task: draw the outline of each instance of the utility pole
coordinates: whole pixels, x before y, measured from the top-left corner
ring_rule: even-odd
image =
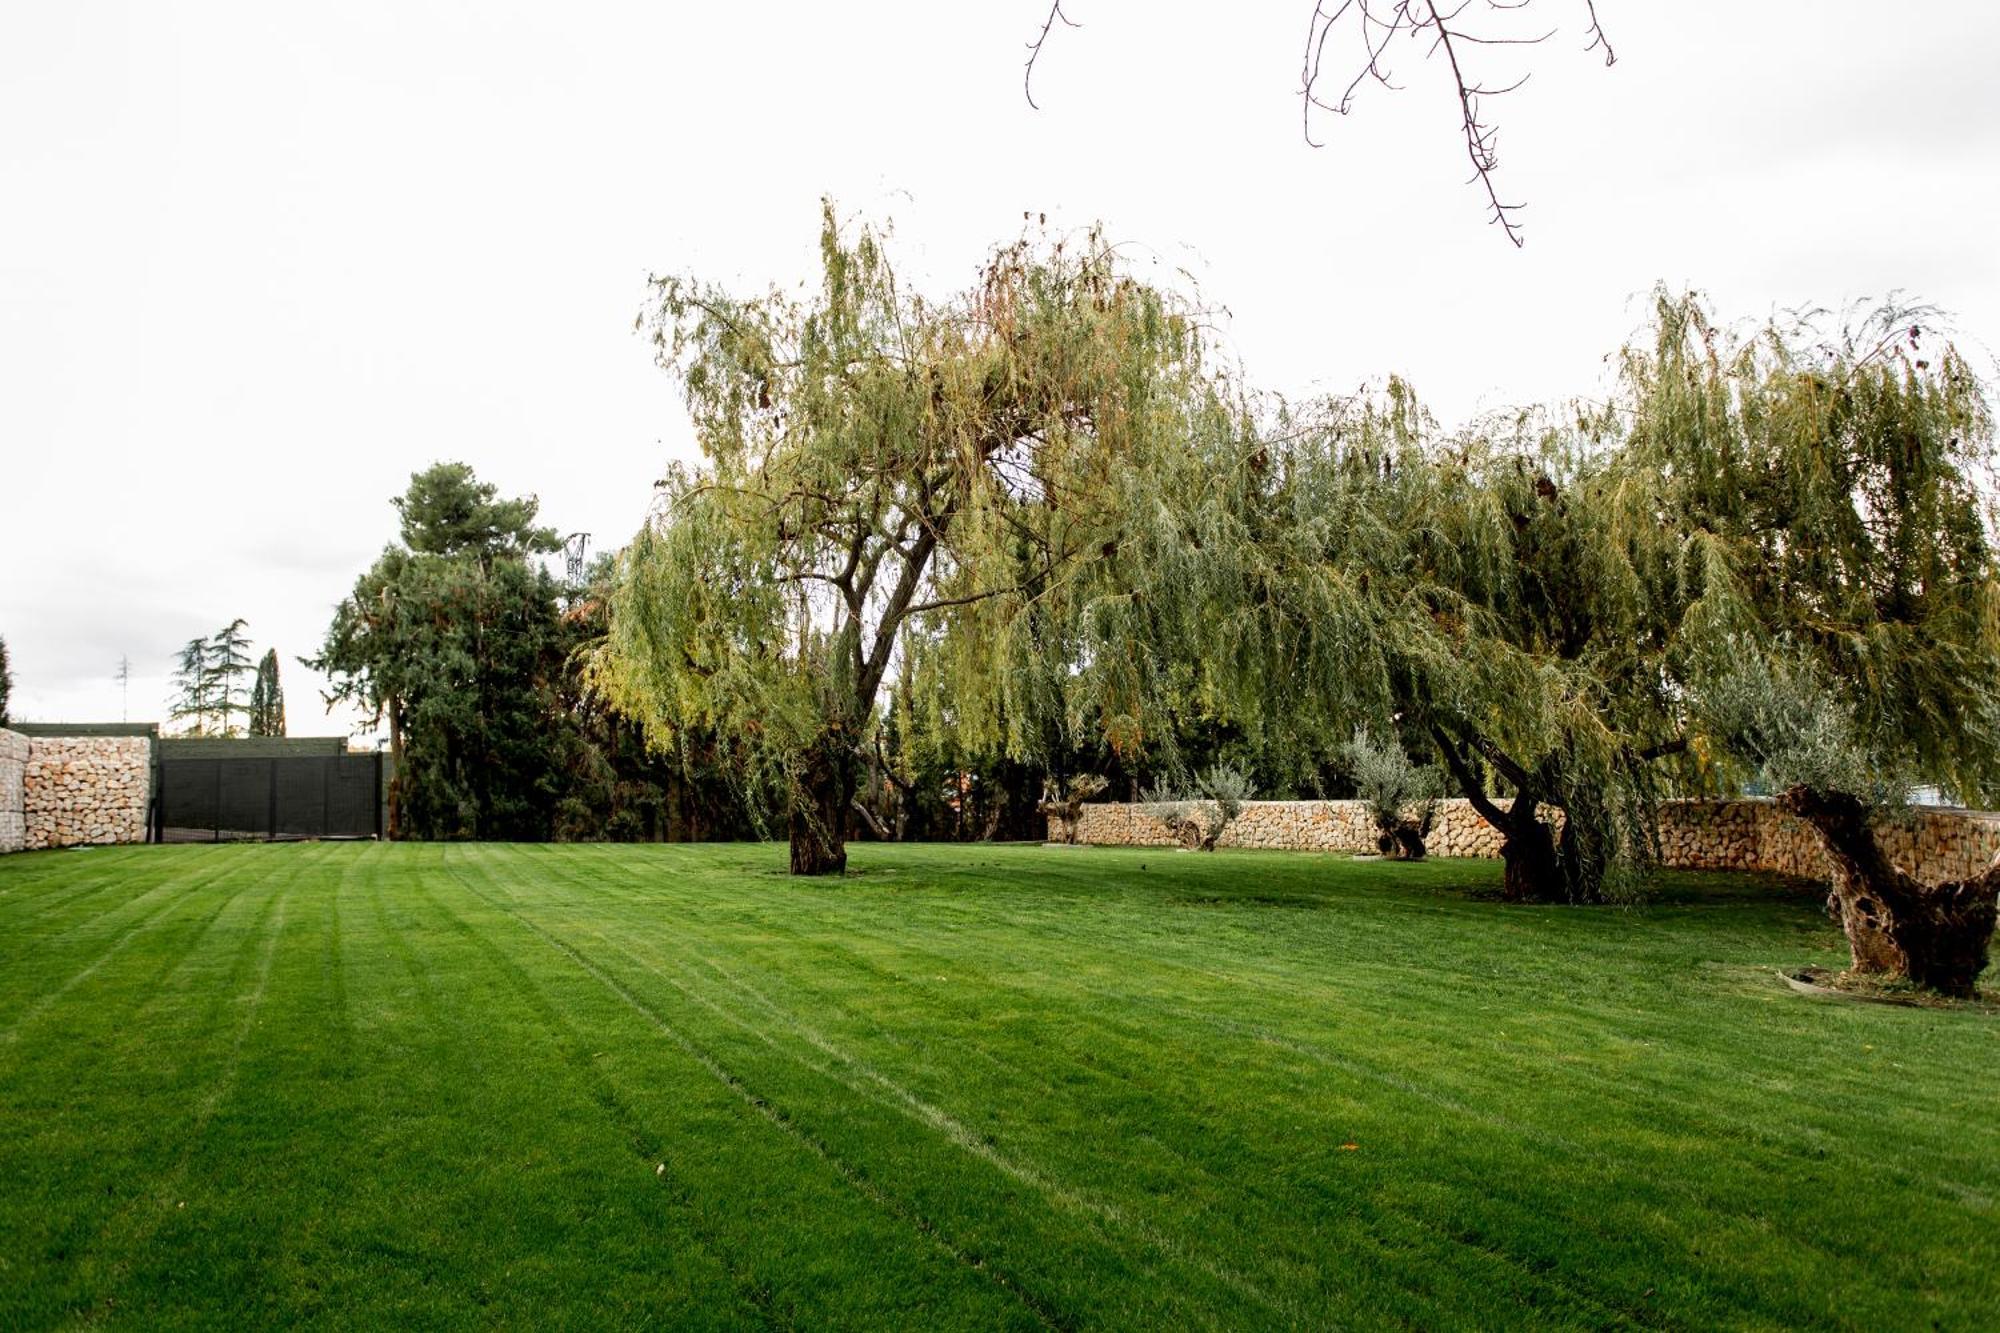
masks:
[[[121,654],[115,676],[121,687],[121,722],[129,722],[129,656]]]

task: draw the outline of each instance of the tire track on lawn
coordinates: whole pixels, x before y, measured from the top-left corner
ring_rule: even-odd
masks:
[[[1057,1180],[1042,1168],[1002,1153],[982,1136],[939,1107],[828,1041],[788,1012],[772,1005],[769,1012],[782,1024],[795,1030],[802,1040],[876,1085],[875,1091],[779,1043],[765,1028],[722,1006],[601,931],[591,931],[598,943],[617,951],[635,966],[674,987],[686,998],[746,1032],[782,1056],[875,1105],[916,1120],[963,1151],[1038,1193],[1060,1211],[1095,1221],[1091,1228],[1106,1244],[1117,1245],[1097,1224],[1109,1224],[1156,1252],[1168,1262],[1199,1270],[1222,1286],[1272,1311],[1305,1318],[1292,1302],[1264,1290],[1246,1275],[1211,1262],[1145,1221],[1131,1218],[1117,1205]],[[1160,1144],[1167,1153],[1215,1181],[1215,1174],[1198,1167],[1168,1145]],[[557,868],[556,874],[575,883],[574,877]],[[1053,1085],[1041,1078],[1044,1087],[1053,1092]]]
[[[583,953],[509,906],[474,887],[456,866],[447,861],[445,867],[463,890],[542,940],[626,1005],[750,1109],[829,1166],[837,1177],[884,1213],[914,1230],[922,1240],[1004,1293],[1048,1329],[1067,1330],[1074,1326],[1060,1313],[1020,1285],[1018,1280],[955,1246],[932,1220],[895,1200],[860,1169],[833,1151],[828,1144],[796,1121],[785,1110],[755,1092],[717,1058]],[[450,915],[459,928],[491,950],[521,987],[534,985],[523,969],[454,913]]]
[[[1393,1209],[1371,1214],[1382,1223],[1398,1218],[1405,1224],[1441,1237],[1452,1245],[1476,1249],[1503,1266],[1522,1271],[1570,1296],[1578,1305],[1604,1313],[1637,1319],[1637,1315],[1606,1303],[1588,1292],[1555,1278],[1532,1261],[1491,1244],[1475,1244],[1403,1209]],[[899,1088],[866,1062],[851,1057],[746,982],[739,981],[711,959],[697,959],[774,1018],[785,1023],[816,1048],[894,1090],[900,1096],[922,1106],[921,1099]],[[681,989],[688,997],[715,1010],[720,1015],[775,1047],[775,1041],[762,1029],[718,1008],[670,977],[634,957],[635,963]],[[1275,1036],[1264,1037],[1259,1039],[1347,1071],[1347,1062]],[[1211,1181],[1222,1184],[1223,1177],[1159,1140],[1154,1140],[1174,1158]],[[1425,1095],[1414,1084],[1372,1070],[1348,1071],[1383,1080],[1396,1090]],[[1505,1129],[1513,1123],[1496,1114],[1484,1114],[1468,1107],[1457,1107],[1463,1114]],[[1605,1163],[1610,1160],[1606,1154],[1594,1151],[1590,1155]],[[1549,1136],[1559,1144],[1568,1145],[1568,1141]],[[1052,1090],[1054,1086],[1044,1081],[1044,1086]],[[1189,1260],[1201,1266],[1200,1259]],[[1224,1280],[1219,1273],[1210,1274]],[[621,950],[631,957],[630,950]]]
[[[1584,1154],[1591,1151],[1571,1140],[1495,1112],[1486,1112],[1394,1074],[1246,1024],[1210,1019],[1204,1012],[1157,1001],[1150,996],[1072,982],[1072,990],[1101,999],[1108,999],[1177,1020],[1195,1019],[1222,1035],[1235,1038],[1247,1037],[1399,1092],[1487,1125],[1567,1153]],[[704,957],[694,960],[764,1010],[797,1025],[789,1011],[712,959]],[[1056,1085],[1032,1067],[977,1047],[975,1051],[1022,1084],[1036,1084],[1053,1096]],[[1123,1040],[1139,1040],[1146,1034],[1095,1016],[1091,1005],[1080,1010],[1080,1022]],[[1040,1000],[1040,993],[988,973],[981,976],[982,983],[1025,1004]],[[866,974],[901,984],[905,978],[876,966],[844,947],[838,951]],[[852,933],[886,945],[905,946],[904,937],[858,928]],[[926,951],[920,955],[940,966],[959,966],[965,959]],[[808,1042],[841,1058],[816,1034],[810,1034]],[[846,1006],[821,998],[821,1002],[849,1016],[856,1016]],[[884,1037],[900,1043],[899,1036],[866,1019]],[[786,928],[785,933],[795,939],[806,939],[802,933]],[[1174,1157],[1195,1166],[1185,1155],[1175,1152]],[[629,955],[629,947],[614,944]]]
[[[248,955],[257,953],[253,983],[246,994],[235,994],[230,1002],[243,1005],[222,1066],[197,1102],[192,1119],[180,1134],[180,1146],[168,1171],[154,1182],[149,1191],[136,1195],[99,1227],[93,1249],[100,1253],[116,1242],[126,1255],[113,1262],[99,1285],[102,1293],[94,1308],[82,1316],[82,1327],[95,1327],[111,1317],[114,1294],[130,1271],[133,1251],[149,1242],[185,1202],[176,1200],[206,1131],[235,1088],[240,1076],[243,1049],[262,1009],[277,949],[283,937],[290,893],[302,873],[296,868],[264,904],[231,969],[229,989],[234,992]]]
[[[185,896],[171,899],[125,929],[95,959],[54,989],[45,993],[20,1013],[0,1035],[0,1045],[14,1045],[22,1031],[36,1021],[61,999],[121,953],[151,925],[185,903]],[[240,887],[219,900],[205,918],[201,918],[180,952],[163,961],[153,977],[153,990],[191,953],[224,910],[245,891]],[[224,870],[208,875],[189,887],[191,891],[208,886],[224,879],[228,872]]]
[[[1616,1155],[1585,1146],[1534,1123],[1483,1110],[1357,1059],[1237,1024],[1259,1040],[1539,1144],[1553,1152],[1590,1159],[1613,1180],[1626,1172]],[[1230,982],[1254,994],[1275,994],[1296,1003],[1346,997],[1345,993],[1275,971],[1259,956],[1237,957],[1235,972],[1225,973],[1156,954],[1153,959],[1164,967]],[[1721,1121],[1730,1131],[1798,1161],[1823,1166],[1822,1157],[1777,1140],[1751,1116],[1716,1111],[1710,1103],[1678,1094],[1650,1079],[1654,1096],[1672,1110],[1658,1117],[1663,1124],[1690,1117]],[[1513,1255],[1490,1244],[1472,1242],[1415,1214],[1394,1210],[1388,1214],[1458,1245],[1472,1248],[1596,1307],[1602,1301],[1555,1278],[1531,1257]],[[1228,1033],[1227,1022],[1142,994],[1076,982],[1067,983],[1075,992],[1116,1001],[1176,1019],[1196,1018],[1203,1025]],[[1714,1216],[1756,1229],[1767,1221],[1756,1203],[1732,1203],[1723,1196],[1698,1194],[1692,1184],[1663,1174],[1655,1180],[1673,1192],[1694,1200]],[[1867,1256],[1866,1244],[1842,1245],[1838,1236],[1815,1236],[1788,1229],[1785,1239],[1804,1253],[1814,1255],[1832,1271]],[[1592,1070],[1572,1068],[1566,1072],[1600,1089],[1614,1104],[1628,1103],[1632,1089],[1628,1081]],[[976,936],[983,956],[1009,958],[1027,970],[1048,960],[1045,951],[1006,951],[987,929]],[[1887,1163],[1870,1163],[1870,1170],[1892,1176],[1914,1175],[1948,1194],[1949,1182]],[[855,936],[908,950],[900,935],[842,923]],[[1098,1017],[1098,1010],[1085,1005],[1082,1022],[1118,1036],[1127,1035],[1121,1025]],[[981,980],[997,990],[1032,999],[1036,993],[985,972]],[[929,951],[917,951],[926,959],[957,967],[967,960]],[[903,979],[856,957],[855,966],[897,982]],[[1623,1316],[1643,1321],[1656,1317],[1649,1311],[1630,1311]],[[1042,967],[1038,973],[1059,980],[1060,972]],[[1175,936],[1156,936],[1154,943],[1173,943]],[[785,930],[793,939],[804,938],[795,930]],[[1600,1010],[1586,1009],[1588,1016],[1600,1017]],[[1422,1030],[1404,1021],[1405,1030]]]
[[[733,1284],[743,1300],[767,1327],[796,1328],[796,1320],[776,1307],[772,1291],[735,1256],[729,1244],[704,1221],[698,1194],[681,1174],[668,1165],[672,1155],[593,1062],[578,1030],[544,995],[519,963],[437,898],[422,878],[416,879],[415,888],[440,919],[497,965],[509,988],[543,1022],[550,1045],[584,1085],[591,1098],[640,1161],[656,1168],[656,1178],[669,1193],[670,1202],[689,1234]],[[418,966],[399,932],[394,932],[404,961],[415,977]],[[446,870],[456,878],[458,873],[447,865]]]

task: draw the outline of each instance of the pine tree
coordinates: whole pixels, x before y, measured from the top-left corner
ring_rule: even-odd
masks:
[[[226,736],[239,734],[239,728],[231,719],[236,715],[249,713],[249,687],[244,683],[246,677],[254,677],[257,670],[249,653],[250,641],[245,633],[246,621],[240,617],[215,632],[207,644],[206,657],[212,680],[211,707],[215,722],[215,734]]]
[[[277,653],[272,649],[265,654],[258,667],[249,702],[248,731],[251,736],[282,737],[287,733],[282,688],[279,681]]]
[[[168,704],[169,720],[182,724],[184,733],[191,736],[209,735],[209,724],[213,709],[214,678],[210,666],[209,640],[198,637],[187,642],[179,652],[173,677],[174,693]]]

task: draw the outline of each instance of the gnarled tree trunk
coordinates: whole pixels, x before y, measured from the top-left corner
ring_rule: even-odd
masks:
[[[1503,898],[1509,902],[1560,902],[1568,900],[1566,878],[1558,857],[1554,829],[1537,817],[1541,789],[1532,777],[1490,743],[1474,734],[1464,740],[1435,722],[1429,729],[1448,770],[1473,809],[1500,832],[1503,867]],[[1484,783],[1473,767],[1468,751],[1480,753],[1518,788],[1509,808],[1503,810],[1486,793]]]
[[[1417,820],[1405,818],[1388,825],[1378,824],[1377,849],[1385,859],[1420,861],[1427,855],[1424,826]]]
[[[1892,862],[1882,850],[1870,823],[1868,806],[1853,794],[1796,786],[1779,795],[1778,805],[1815,829],[1834,867],[1834,891],[1849,942],[1854,972],[1905,977],[1920,986],[1951,996],[1969,997],[1987,964],[2000,892],[2000,864],[1968,879],[1926,886]]]
[[[806,772],[794,797],[789,820],[790,870],[795,875],[841,874],[846,868],[845,829],[855,791],[855,772],[851,751],[836,734],[823,738],[806,756]]]

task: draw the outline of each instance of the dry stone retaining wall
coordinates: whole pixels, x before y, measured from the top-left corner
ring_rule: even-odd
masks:
[[[36,736],[28,738],[23,773],[24,847],[32,850],[80,845],[142,842],[146,840],[152,742],[144,736]]]
[[[29,741],[24,735],[8,730],[0,730],[0,854],[22,851],[25,845],[24,771],[29,751]]]
[[[1673,868],[1766,871],[1825,881],[1832,873],[1814,833],[1767,800],[1673,801],[1662,804],[1659,817],[1663,864]],[[1260,801],[1246,803],[1242,816],[1223,833],[1218,846],[1356,853],[1375,852],[1375,830],[1364,803],[1357,801]],[[1931,882],[1965,877],[1993,863],[2000,854],[2000,815],[1944,810],[1917,811],[1878,830],[1885,850],[1900,864]],[[1077,842],[1101,845],[1172,846],[1176,840],[1148,805],[1089,804],[1079,814]],[[1462,799],[1440,800],[1428,849],[1440,856],[1498,857],[1501,834]],[[1063,820],[1050,820],[1050,836],[1061,840],[1067,830]]]

